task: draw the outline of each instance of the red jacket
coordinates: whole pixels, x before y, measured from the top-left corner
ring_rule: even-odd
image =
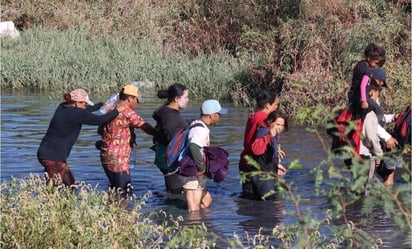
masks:
[[[246,172],[251,171],[253,167],[247,164],[246,160],[244,158],[246,155],[251,156],[253,156],[252,147],[253,141],[254,143],[256,131],[258,126],[264,126],[264,122],[267,117],[268,117],[268,113],[267,113],[263,111],[258,111],[252,114],[251,114],[247,122],[245,131],[244,136],[244,145],[243,143],[244,149],[240,156],[239,170],[242,171]],[[257,138],[262,140],[265,138]]]

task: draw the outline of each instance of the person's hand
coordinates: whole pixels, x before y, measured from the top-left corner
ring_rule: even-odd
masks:
[[[197,176],[200,176],[205,174],[206,173],[206,169],[205,169],[201,171],[197,171],[199,172],[195,175]]]
[[[368,102],[366,101],[362,101],[361,104],[361,108],[364,109],[368,109]]]
[[[275,128],[271,128],[269,132],[270,132],[271,139],[272,138],[275,136],[276,136],[277,132]]]
[[[126,109],[127,106],[125,105],[118,104],[116,107],[117,111],[120,112],[121,112]]]
[[[281,177],[285,175],[287,170],[286,169],[285,167],[280,164],[278,164],[278,166],[277,175]]]
[[[113,111],[111,110],[115,109],[115,106],[112,105],[106,102],[103,104],[103,106],[107,111],[108,112]]]
[[[279,159],[283,159],[286,155],[286,154],[283,150],[279,149],[278,151],[278,155]]]
[[[395,113],[394,116],[394,120],[397,120],[399,118],[400,114],[401,113]]]
[[[395,138],[391,137],[387,142],[386,140],[386,147],[390,149],[391,149],[395,148],[398,144],[398,142]]]

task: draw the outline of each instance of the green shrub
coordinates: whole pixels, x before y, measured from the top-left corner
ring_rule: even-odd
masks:
[[[90,90],[105,88],[113,89],[126,82],[139,80],[155,82],[157,88],[179,81],[193,88],[192,94],[197,98],[210,97],[230,99],[237,105],[254,108],[254,91],[264,86],[269,86],[282,90],[282,108],[300,123],[306,123],[307,108],[314,110],[318,108],[324,110],[314,122],[322,125],[333,107],[346,104],[348,91],[355,63],[362,59],[365,46],[372,41],[386,48],[387,61],[384,67],[388,75],[389,88],[385,90],[381,101],[386,112],[398,112],[410,103],[411,19],[410,3],[403,1],[369,0],[355,2],[342,0],[268,1],[233,0],[225,1],[140,1],[105,1],[41,0],[27,1],[18,0],[14,1],[3,1],[2,19],[14,21],[24,34],[35,27],[42,27],[41,32],[60,37],[47,40],[47,34],[40,35],[38,41],[25,37],[36,44],[30,52],[30,45],[22,47],[16,42],[11,45],[2,39],[2,68],[1,87],[20,89],[27,86],[33,89],[60,89],[69,86],[89,86]]]
[[[156,224],[150,216],[141,212],[142,207],[151,194],[147,194],[141,198],[134,197],[134,206],[130,208],[125,208],[127,201],[119,202],[113,201],[115,193],[98,192],[89,185],[79,185],[73,190],[64,187],[58,188],[47,186],[39,176],[33,175],[26,179],[13,179],[8,182],[3,182],[1,186],[1,205],[2,209],[1,248],[162,248],[167,247],[172,248],[178,245],[188,248],[205,248],[213,244],[213,239],[206,240],[206,234],[202,226],[185,227],[179,226],[179,219],[174,220],[163,213],[155,214],[163,216],[164,224]]]
[[[151,196],[150,192],[139,198],[133,195],[129,201],[117,201],[115,192],[100,192],[91,186],[81,183],[71,189],[64,187],[57,188],[45,184],[44,179],[35,174],[23,179],[12,179],[8,181],[3,181],[0,187],[0,199],[2,215],[0,231],[1,235],[0,244],[2,248],[215,248],[218,241],[232,248],[279,248],[283,249],[296,248],[377,248],[391,239],[405,238],[404,246],[411,246],[410,241],[412,226],[411,222],[410,161],[406,161],[397,171],[403,180],[391,188],[385,187],[377,179],[367,184],[367,174],[368,168],[356,161],[350,169],[335,164],[337,157],[331,154],[321,164],[313,169],[312,173],[315,179],[313,188],[317,196],[328,200],[328,207],[324,213],[324,217],[314,217],[309,210],[301,208],[302,196],[295,194],[302,185],[292,180],[287,184],[283,178],[278,178],[278,191],[283,201],[290,202],[294,208],[282,211],[291,217],[296,217],[296,224],[277,224],[269,235],[264,235],[259,232],[255,235],[246,234],[242,238],[235,234],[232,238],[224,238],[209,231],[205,225],[181,225],[182,217],[175,218],[162,211],[143,213],[141,208]],[[384,211],[386,216],[391,217],[396,228],[385,238],[379,238],[362,230],[362,224],[373,225],[374,219],[369,215],[377,209]],[[270,173],[256,171],[242,175],[242,181],[250,174],[262,174],[269,179],[277,177]],[[301,170],[300,162],[295,160],[288,166],[289,170]],[[363,194],[367,187],[371,193],[367,198]],[[355,213],[356,223],[349,214]],[[354,206],[355,210],[349,211]]]

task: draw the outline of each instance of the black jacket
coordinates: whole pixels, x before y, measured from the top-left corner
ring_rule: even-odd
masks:
[[[184,128],[190,124],[191,120],[186,120],[180,115],[180,111],[170,108],[165,105],[163,105],[156,110],[155,110],[152,116],[155,121],[157,122],[155,128],[157,131],[157,136],[154,137],[154,143],[159,144],[163,146],[167,146],[170,141],[173,137],[180,129]]]

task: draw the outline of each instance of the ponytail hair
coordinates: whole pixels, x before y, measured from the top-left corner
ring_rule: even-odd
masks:
[[[70,93],[64,93],[63,97],[65,101],[69,102],[73,102],[73,99],[72,101]]]
[[[159,90],[157,94],[158,97],[162,99],[168,98],[167,99],[167,103],[169,103],[173,102],[176,97],[180,97],[183,96],[185,90],[187,90],[187,87],[182,84],[178,83],[176,83],[172,85],[166,90]]]

